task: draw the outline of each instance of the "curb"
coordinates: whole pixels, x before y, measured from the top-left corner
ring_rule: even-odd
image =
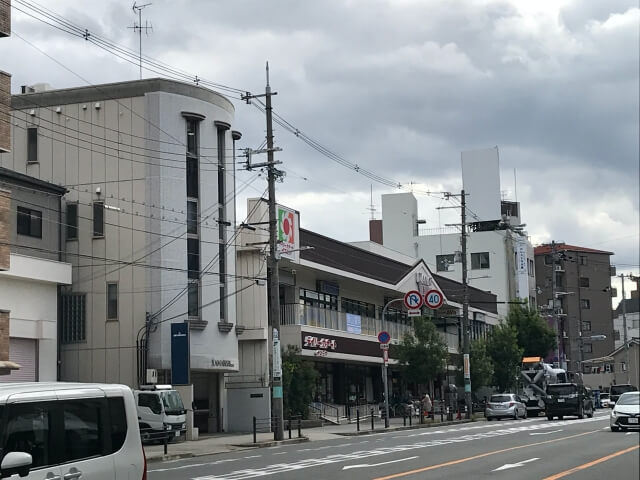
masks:
[[[336,435],[347,436],[354,436],[371,435],[390,432],[412,430],[439,427],[483,421],[486,420],[483,418],[474,420],[473,419],[467,420],[448,421],[435,423],[423,424],[419,424],[408,426],[391,427],[387,429],[372,430],[368,430],[357,432],[336,432]]]
[[[308,437],[299,437],[301,438],[287,439],[280,441],[268,441],[255,443],[235,444],[229,444],[224,447],[235,447],[233,448],[226,448],[222,450],[195,453],[191,452],[179,453],[156,456],[147,456],[147,463],[152,463],[189,458],[229,453],[241,450],[264,448],[280,445],[293,444],[306,442],[310,441]]]

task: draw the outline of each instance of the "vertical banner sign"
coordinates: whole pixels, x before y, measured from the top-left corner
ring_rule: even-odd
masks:
[[[465,354],[463,355],[464,369],[464,378],[466,379],[470,379],[470,365],[469,354]]]
[[[273,351],[272,362],[273,378],[281,378],[282,376],[281,354],[280,345],[280,341],[277,330],[273,328]]]
[[[277,208],[277,249],[281,256],[296,262],[299,262],[299,213],[293,210],[278,205]]]
[[[174,385],[188,385],[190,382],[189,374],[190,368],[189,330],[189,325],[186,323],[171,323],[171,383]]]

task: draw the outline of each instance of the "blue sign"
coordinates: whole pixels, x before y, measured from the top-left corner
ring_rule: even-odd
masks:
[[[189,325],[186,323],[171,323],[171,383],[174,385],[188,385],[190,382],[190,375],[189,377],[190,368]]]
[[[346,313],[346,319],[347,331],[348,333],[361,334],[361,315]]]
[[[385,344],[389,343],[391,337],[389,333],[385,331],[381,331],[378,335],[378,339],[380,343]]]

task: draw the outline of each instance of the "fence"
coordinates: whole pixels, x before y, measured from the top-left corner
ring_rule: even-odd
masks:
[[[277,440],[276,424],[278,419],[277,417],[259,418],[253,417],[252,425],[253,443],[257,443],[257,433],[268,433],[273,432],[274,440]],[[288,438],[292,439],[292,428],[297,428],[297,439],[302,437],[302,416],[290,416],[284,423],[285,430],[288,431]]]

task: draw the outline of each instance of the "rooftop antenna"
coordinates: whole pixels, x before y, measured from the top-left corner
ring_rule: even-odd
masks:
[[[366,209],[370,212],[371,216],[371,220],[374,220],[375,218],[375,213],[377,210],[373,202],[373,188],[371,184],[370,189],[371,189],[370,204],[368,208]]]
[[[139,34],[139,63],[140,79],[142,79],[142,31],[144,30],[146,35],[148,35],[149,30],[153,31],[153,26],[149,24],[149,22],[145,20],[145,26],[142,25],[141,15],[142,9],[148,6],[152,5],[152,3],[148,3],[140,5],[139,6],[135,1],[131,9],[136,13],[137,11],[139,19],[137,24],[134,22],[134,27],[127,27],[132,29]]]

